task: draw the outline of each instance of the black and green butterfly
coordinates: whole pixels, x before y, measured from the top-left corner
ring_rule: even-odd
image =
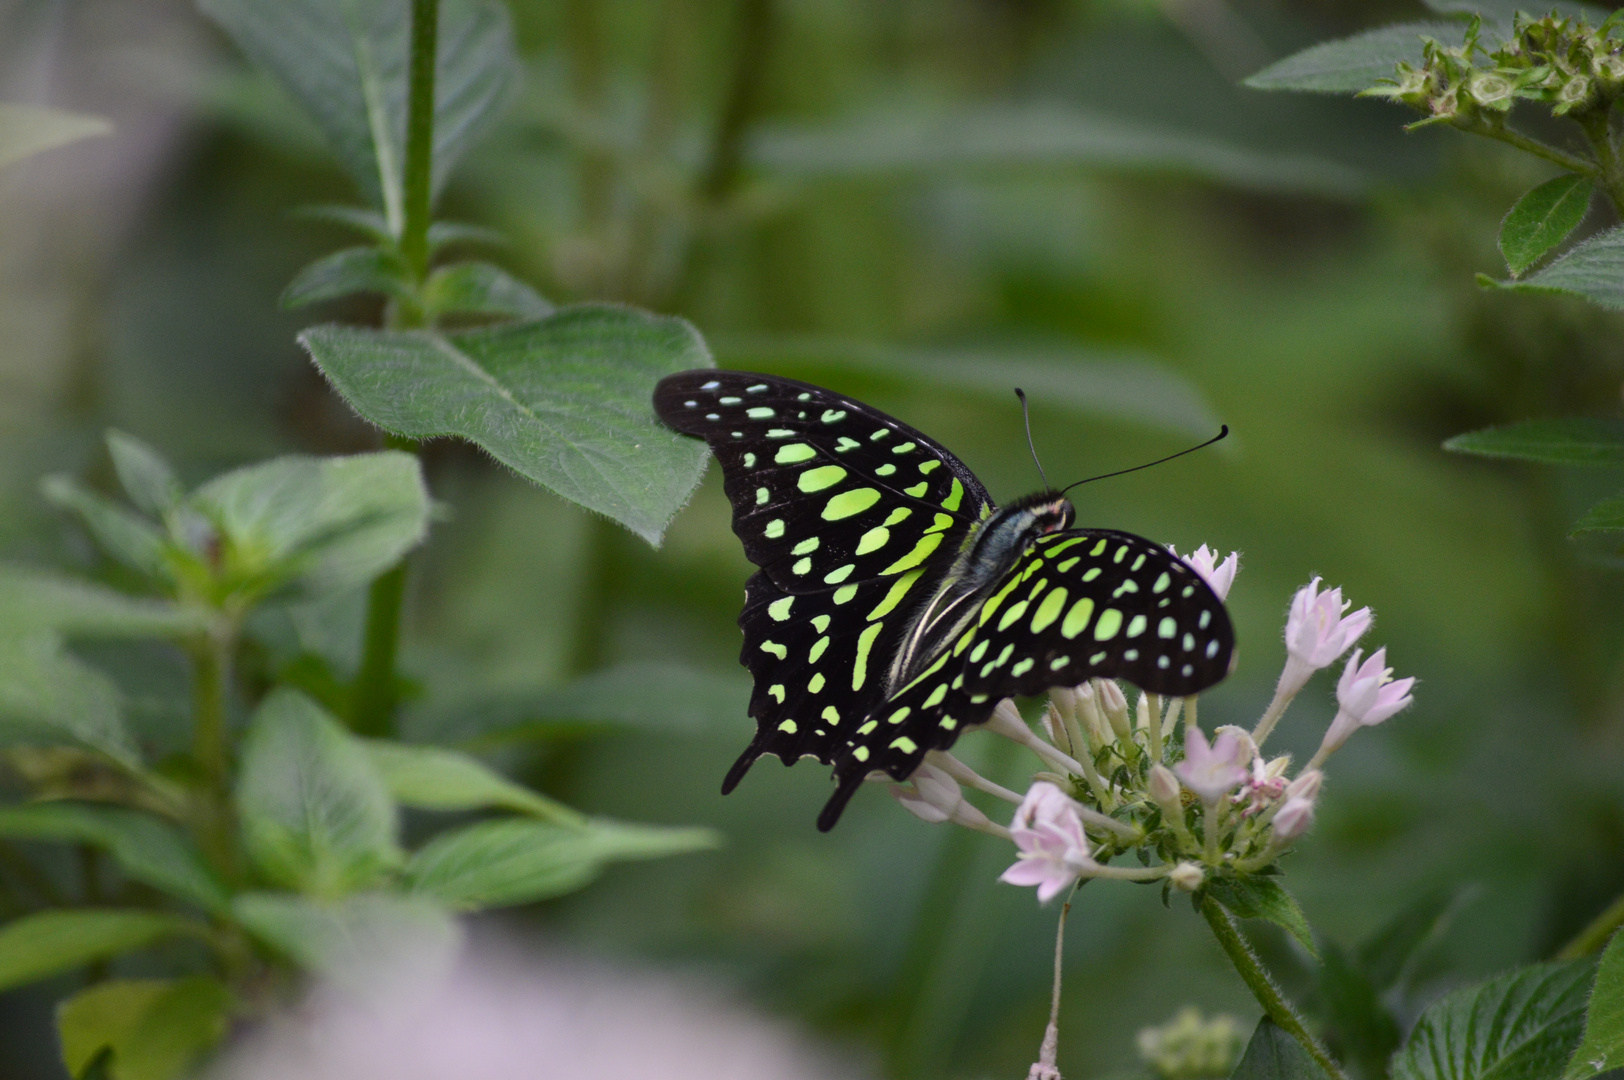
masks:
[[[658,417],[679,432],[703,438],[722,464],[735,529],[758,572],[747,582],[742,661],[755,678],[749,713],[758,723],[757,734],[723,781],[723,793],[733,790],[755,759],[770,752],[789,765],[808,755],[833,766],[837,789],[817,819],[820,830],[832,829],[853,793],[872,771],[906,780],[929,750],[949,748],[966,728],[986,721],[1000,700],[1100,676],[1122,678],[1152,692],[1183,697],[1219,682],[1229,671],[1235,638],[1225,607],[1197,572],[1157,543],[1120,531],[1071,528],[1075,510],[1064,494],[1046,490],[999,509],[970,470],[940,445],[892,417],[827,389],[776,376],[702,368],[665,377],[654,392]]]

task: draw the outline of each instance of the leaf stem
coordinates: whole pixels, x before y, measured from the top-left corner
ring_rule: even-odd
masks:
[[[399,250],[417,282],[424,281],[428,267],[428,233],[432,203],[435,93],[439,0],[412,0],[411,46],[404,186],[404,220]]]
[[[1584,131],[1595,155],[1599,168],[1590,174],[1601,184],[1613,205],[1616,213],[1624,214],[1624,171],[1612,135],[1610,121],[1611,105],[1610,101],[1607,108],[1596,108],[1574,117]]]
[[[1310,1034],[1301,1018],[1284,998],[1252,948],[1241,935],[1231,915],[1209,894],[1202,897],[1200,910],[1230,961],[1271,1020],[1300,1043],[1307,1052],[1332,1080],[1347,1080],[1346,1074],[1323,1046]]]
[[[1602,171],[1595,162],[1567,152],[1513,130],[1502,123],[1490,123],[1479,118],[1472,121],[1454,123],[1460,130],[1501,141],[1525,152],[1553,163],[1571,172],[1597,179],[1602,179]]]
[[[1556,960],[1576,960],[1592,954],[1603,948],[1620,926],[1624,926],[1624,895],[1621,895],[1557,953]]]

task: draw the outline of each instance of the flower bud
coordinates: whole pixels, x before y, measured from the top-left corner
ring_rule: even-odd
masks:
[[[1142,730],[1149,727],[1151,717],[1149,696],[1147,692],[1141,691],[1135,706],[1135,727]]]
[[[1243,728],[1233,725],[1224,725],[1217,728],[1214,732],[1215,736],[1221,737],[1227,734],[1233,734],[1235,741],[1234,751],[1236,763],[1243,766],[1249,766],[1254,759],[1258,757],[1258,751],[1250,732]]]
[[[1065,753],[1074,756],[1069,734],[1057,710],[1051,701],[1041,714],[1039,720],[1040,726],[1045,736],[1051,744]]]
[[[1202,885],[1205,875],[1203,868],[1198,864],[1188,861],[1182,861],[1175,865],[1168,875],[1168,879],[1174,887],[1184,892],[1194,892]]]
[[[1285,789],[1284,797],[1288,799],[1300,798],[1312,801],[1317,798],[1322,783],[1323,773],[1319,770],[1315,769],[1306,771],[1290,782]]]
[[[1078,717],[1088,738],[1096,749],[1110,745],[1114,740],[1114,733],[1101,711],[1099,695],[1092,683],[1084,683],[1074,689]]]
[[[1117,737],[1126,744],[1132,742],[1132,729],[1130,724],[1128,703],[1119,686],[1113,679],[1094,679],[1092,683],[1096,691],[1100,710]]]
[[[1273,829],[1277,841],[1284,842],[1291,841],[1306,833],[1313,823],[1314,813],[1314,803],[1311,799],[1301,798],[1291,798],[1286,801],[1273,820]]]
[[[1168,814],[1178,814],[1182,812],[1181,789],[1178,779],[1171,770],[1159,763],[1151,767],[1147,782],[1147,790],[1152,800]]]
[[[923,820],[934,824],[952,820],[961,806],[965,806],[961,790],[957,782],[945,772],[933,765],[921,764],[916,770],[909,785],[890,784],[891,793],[903,807]]]

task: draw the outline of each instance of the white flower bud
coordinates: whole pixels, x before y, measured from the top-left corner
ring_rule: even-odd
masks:
[[[922,763],[912,776],[910,785],[890,784],[891,793],[903,807],[923,820],[934,824],[952,820],[965,803],[958,783],[944,771],[932,765]]]
[[[1285,789],[1284,795],[1286,799],[1300,798],[1312,801],[1317,798],[1323,779],[1323,773],[1319,770],[1315,769],[1306,771],[1290,782]]]
[[[1176,889],[1186,892],[1194,892],[1202,885],[1205,875],[1203,868],[1194,862],[1182,861],[1173,867],[1168,875],[1168,879]]]
[[[1181,787],[1176,775],[1164,765],[1158,763],[1152,767],[1148,775],[1147,790],[1153,801],[1167,813],[1176,814],[1182,812]]]
[[[1120,688],[1114,680],[1104,679],[1096,679],[1092,681],[1096,691],[1100,710],[1116,735],[1124,744],[1131,743],[1132,739],[1128,703]]]
[[[1289,768],[1292,761],[1291,754],[1285,754],[1269,761],[1265,768],[1265,778],[1273,780],[1283,777]]]
[[[1307,832],[1313,823],[1314,811],[1314,801],[1304,798],[1291,798],[1286,801],[1273,820],[1273,827],[1276,840],[1283,842],[1294,840]]]
[[[1077,756],[1071,744],[1070,735],[1058,710],[1051,701],[1040,716],[1040,726],[1050,743],[1070,756]]]
[[[1114,741],[1114,733],[1101,711],[1098,692],[1091,683],[1085,683],[1074,689],[1078,717],[1083,726],[1085,733],[1096,749],[1111,745]]]
[[[1233,725],[1224,725],[1217,728],[1214,733],[1218,738],[1226,734],[1233,734],[1236,740],[1235,747],[1236,763],[1247,767],[1258,755],[1258,750],[1250,732],[1243,728]]]

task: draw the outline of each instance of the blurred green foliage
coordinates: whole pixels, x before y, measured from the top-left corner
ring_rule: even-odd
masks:
[[[692,320],[728,366],[757,366],[839,387],[938,437],[1006,499],[1037,486],[1002,364],[1039,365],[1057,390],[1034,394],[1034,432],[1051,476],[1088,476],[1172,451],[1193,402],[1234,429],[1233,448],[1082,490],[1081,521],[1245,553],[1231,603],[1241,646],[1240,670],[1201,707],[1208,726],[1257,716],[1283,657],[1278,625],[1291,590],[1317,572],[1375,610],[1395,663],[1422,677],[1417,708],[1346,750],[1288,881],[1318,930],[1351,949],[1427,893],[1479,886],[1406,981],[1419,1002],[1466,978],[1549,955],[1624,887],[1623,584],[1609,543],[1566,540],[1568,525],[1608,490],[1591,474],[1452,458],[1439,443],[1464,430],[1546,415],[1616,416],[1624,363],[1619,317],[1562,297],[1479,294],[1470,274],[1501,267],[1493,240],[1506,205],[1555,172],[1443,130],[1404,136],[1383,104],[1256,94],[1234,79],[1314,41],[1424,12],[1384,0],[1357,5],[1041,0],[563,1],[512,5],[525,68],[513,107],[446,190],[444,212],[509,234],[492,258],[553,301],[626,300]],[[463,444],[429,443],[424,457],[432,496],[450,510],[413,574],[403,664],[417,686],[405,725],[494,746],[547,795],[615,818],[715,826],[729,839],[717,853],[620,868],[580,895],[527,908],[520,917],[582,950],[721,971],[763,1004],[874,1053],[896,1077],[1017,1075],[1029,1062],[1047,1010],[1052,915],[993,879],[1008,857],[993,839],[933,829],[866,792],[829,837],[811,828],[828,783],[822,769],[760,767],[725,801],[716,787],[749,730],[733,623],[747,572],[713,471],[658,549],[520,481]],[[113,115],[121,133],[30,163],[0,200],[7,241],[0,253],[0,551],[121,580],[35,494],[39,474],[65,471],[113,489],[99,433],[112,424],[157,445],[191,483],[272,452],[337,453],[376,446],[293,344],[309,317],[276,309],[284,284],[347,235],[287,210],[352,200],[352,186],[298,111],[191,12],[152,2],[154,31],[114,44],[84,16],[47,41],[36,3],[11,8],[1,64],[50,68],[51,104]],[[1190,1004],[1251,1018],[1257,1012],[1195,915],[1145,889],[1092,887],[1079,894],[1069,936],[1060,1064],[1076,1078],[1137,1069],[1133,1034]],[[273,614],[258,640],[267,673],[313,659],[350,673],[362,598],[351,592]],[[143,646],[113,641],[78,648],[116,676],[143,744],[172,743],[185,706],[180,676]],[[76,982],[0,996],[0,1076],[57,1076],[47,1006]],[[1330,718],[1329,687],[1315,683],[1277,737],[1302,757]],[[994,779],[1022,775],[1012,749],[972,736],[964,755]],[[1296,947],[1263,929],[1258,944],[1286,972]],[[345,300],[331,317],[375,321],[373,300]],[[1101,405],[1087,390],[1103,369],[1124,373]],[[44,886],[71,890],[78,870],[63,859]],[[81,203],[54,190],[76,175]],[[90,77],[113,54],[127,66]]]

